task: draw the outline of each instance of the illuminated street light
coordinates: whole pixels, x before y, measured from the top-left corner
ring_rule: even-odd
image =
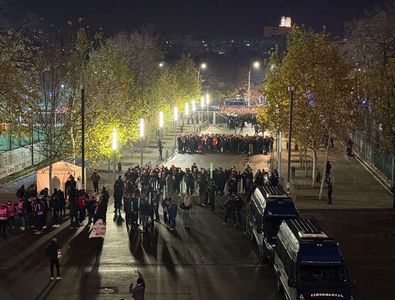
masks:
[[[163,128],[164,124],[164,115],[163,111],[160,111],[159,114],[159,127],[162,128]]]
[[[114,127],[112,134],[112,149],[114,153],[114,163],[113,167],[114,175],[114,181],[116,178],[116,160],[117,162],[116,156],[116,152],[118,148],[117,141],[117,132],[115,128]]]
[[[194,100],[192,100],[192,113],[194,128],[194,132],[196,128],[195,110],[196,112],[196,101]]]
[[[176,106],[174,106],[173,111],[173,118],[174,122],[177,122],[178,120],[178,107]]]
[[[187,102],[185,105],[185,116],[188,116],[189,114],[189,105]]]
[[[142,118],[141,117],[139,125],[139,129],[140,137],[143,138],[144,136],[144,119]]]
[[[112,150],[116,151],[118,147],[117,142],[117,133],[116,129],[114,129],[112,135]]]
[[[248,106],[250,106],[250,98],[251,94],[250,96],[251,79],[251,67],[253,67],[255,69],[259,69],[260,67],[260,62],[258,61],[256,61],[252,63],[253,64],[249,66],[248,77],[248,86],[247,90],[248,94]]]
[[[163,68],[165,64],[163,63],[165,62],[160,62],[159,65],[160,68]]]
[[[143,145],[144,133],[144,120],[145,119],[141,118],[139,124],[140,144],[141,151],[140,160],[140,165],[142,168],[143,164],[143,159],[144,149]]]
[[[173,111],[173,123],[174,139],[174,147],[176,150],[176,134],[177,136],[176,131],[176,123],[178,120],[178,110],[177,106],[174,106]]]
[[[204,108],[205,104],[205,98],[203,95],[201,98],[201,102],[200,103],[202,108]]]
[[[205,63],[201,63],[200,68],[200,69],[204,70],[207,69],[207,64]]]

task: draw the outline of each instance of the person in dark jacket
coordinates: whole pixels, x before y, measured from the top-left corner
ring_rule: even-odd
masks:
[[[134,299],[137,300],[144,300],[145,286],[145,281],[141,273],[137,270],[134,271],[138,274],[138,278],[136,283],[135,284],[131,283],[129,289],[129,291]]]
[[[54,266],[56,267],[57,275],[56,279],[59,280],[61,280],[59,268],[59,261],[60,251],[60,247],[57,243],[57,239],[55,238],[53,238],[49,246],[47,247],[46,254],[49,257],[50,261],[51,280],[54,280]]]
[[[115,180],[114,187],[114,207],[115,205],[114,213],[117,214],[121,215],[121,209],[122,199],[124,191],[124,181],[123,181],[121,176],[120,175],[116,181]]]
[[[53,223],[52,227],[56,228],[60,226],[59,224],[59,220],[60,202],[58,196],[59,195],[57,189],[55,188],[50,200],[50,207],[52,214],[52,223]]]
[[[170,227],[170,231],[175,231],[176,229],[176,225],[177,209],[178,207],[174,200],[173,201],[172,200],[168,209],[169,223]]]
[[[106,223],[106,216],[109,199],[110,198],[109,193],[103,185],[102,190],[101,196],[100,207],[104,223]]]

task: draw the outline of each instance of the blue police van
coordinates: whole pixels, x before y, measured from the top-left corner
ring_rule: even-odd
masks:
[[[291,300],[324,299],[341,299],[343,300],[352,299],[351,292],[351,280],[342,255],[337,243],[324,232],[322,230],[317,223],[312,220],[304,219],[291,219],[283,221],[277,234],[277,243],[274,252],[274,268],[277,276],[278,290],[284,293],[287,299]]]
[[[250,232],[252,240],[255,240],[258,247],[261,258],[267,262],[272,262],[273,258],[273,249],[276,244],[277,233],[281,223],[285,219],[293,219],[298,217],[298,212],[295,206],[293,199],[292,200],[280,186],[257,186],[251,196],[250,213],[248,220],[248,231]]]

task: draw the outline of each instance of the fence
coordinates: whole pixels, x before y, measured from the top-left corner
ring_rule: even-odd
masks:
[[[377,148],[371,141],[373,137],[378,135],[378,133],[372,132],[374,133],[370,136],[362,132],[358,131],[351,133],[345,129],[338,129],[337,132],[341,139],[345,142],[350,138],[352,139],[353,143],[353,152],[357,153],[362,159],[368,162],[372,165],[390,182],[392,181],[393,177],[394,168],[393,161],[394,157],[392,155],[384,153]]]

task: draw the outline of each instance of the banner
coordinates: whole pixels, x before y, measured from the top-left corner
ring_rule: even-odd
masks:
[[[102,219],[98,219],[95,223],[93,227],[91,232],[90,233],[89,238],[97,238],[99,237],[104,238],[106,233],[106,225],[103,221]]]

